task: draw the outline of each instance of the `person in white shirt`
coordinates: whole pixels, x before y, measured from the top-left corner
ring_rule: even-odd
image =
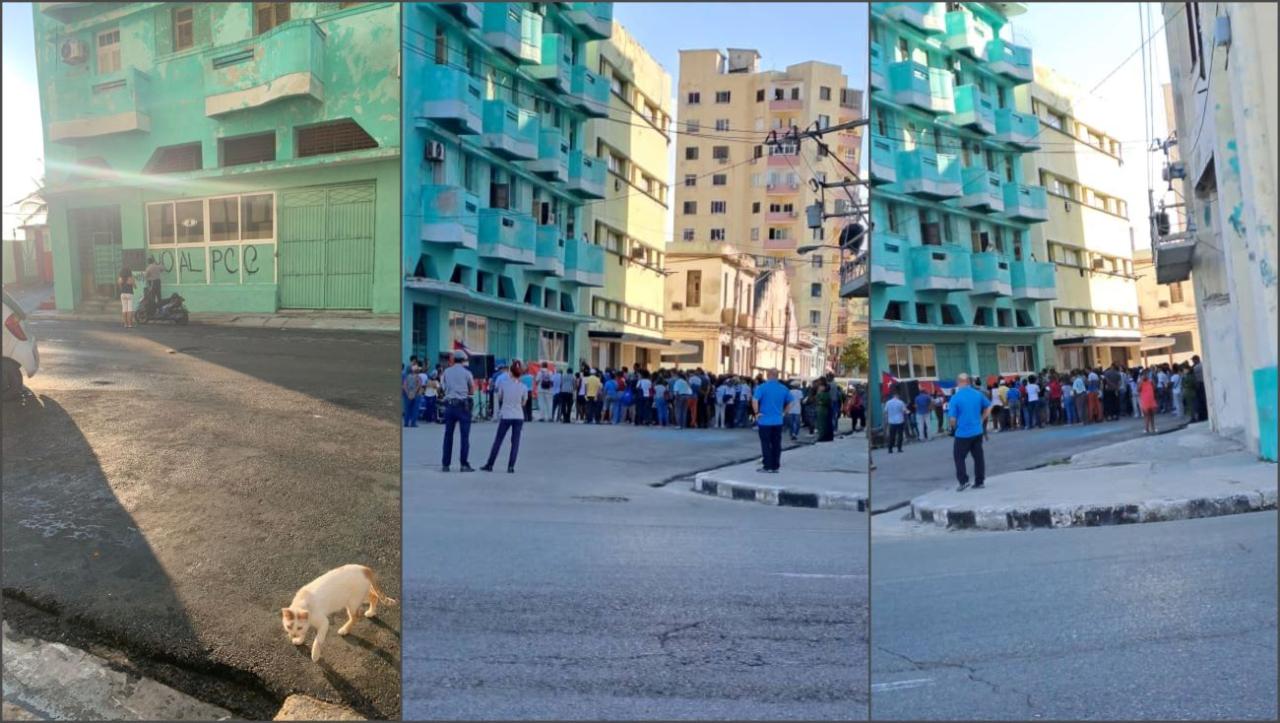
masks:
[[[651,389],[653,385],[647,370],[643,370],[635,384],[638,397],[635,401],[635,408],[634,423],[639,426],[647,426],[652,423],[650,410],[652,399]]]
[[[538,421],[543,422],[552,421],[553,400],[557,386],[554,376],[546,364],[542,364],[535,379],[535,392],[538,410]]]
[[[1026,396],[1023,412],[1025,429],[1030,429],[1041,426],[1040,419],[1040,388],[1035,375],[1031,375],[1024,386],[1024,392]]]
[[[1182,398],[1182,378],[1175,366],[1169,378],[1169,383],[1171,391],[1171,398],[1173,410],[1176,417],[1181,417],[1183,413]]]
[[[479,469],[491,472],[508,430],[512,431],[512,439],[508,462],[508,473],[514,473],[517,459],[522,428],[524,421],[524,407],[529,391],[520,380],[524,370],[519,360],[512,362],[510,372],[501,377],[497,384],[494,396],[495,409],[499,419],[499,426],[486,464]]]
[[[1159,411],[1163,413],[1168,411],[1168,390],[1169,378],[1163,366],[1158,368],[1156,376],[1156,382],[1157,398],[1159,406]]]
[[[752,397],[752,389],[745,376],[740,379],[736,389],[736,413],[737,417],[735,426],[745,428],[750,426],[749,414],[750,410],[750,401]]]
[[[725,415],[729,394],[729,388],[727,380],[722,380],[715,390],[715,407],[714,426],[717,428],[725,428]]]
[[[797,441],[799,434],[803,400],[803,393],[800,388],[800,382],[793,380],[790,385],[787,404],[785,408],[784,423],[792,441]]]

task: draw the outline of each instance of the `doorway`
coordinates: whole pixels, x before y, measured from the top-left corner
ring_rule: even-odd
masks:
[[[72,244],[75,249],[76,268],[72,271],[80,288],[80,300],[108,299],[116,296],[116,281],[123,262],[121,219],[119,206],[101,207],[69,210],[69,223]]]

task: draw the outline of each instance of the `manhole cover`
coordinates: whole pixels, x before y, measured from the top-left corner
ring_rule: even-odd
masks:
[[[573,496],[572,499],[588,502],[597,502],[618,503],[629,502],[629,498],[614,496]]]
[[[114,383],[114,382],[106,380],[93,380],[91,383],[95,385],[110,385]]]

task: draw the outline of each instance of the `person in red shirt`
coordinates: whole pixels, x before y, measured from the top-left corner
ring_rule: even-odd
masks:
[[[1063,419],[1062,400],[1062,385],[1056,374],[1051,377],[1049,384],[1050,414],[1050,424],[1055,425],[1062,423]]]

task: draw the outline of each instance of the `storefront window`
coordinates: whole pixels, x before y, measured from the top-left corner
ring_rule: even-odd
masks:
[[[1009,346],[1001,345],[997,347],[1000,368],[999,373],[1003,375],[1018,374],[1026,374],[1034,371],[1034,358],[1032,352],[1032,347],[1025,345],[1013,345]]]
[[[173,203],[151,204],[147,209],[148,231],[148,245],[170,245],[175,243],[175,221]]]
[[[177,243],[204,243],[204,233],[205,226],[204,217],[204,202],[200,200],[177,202],[175,206],[177,222]]]
[[[239,240],[239,200],[236,196],[228,198],[209,199],[209,241],[216,242],[234,241]]]
[[[241,197],[242,236],[243,240],[258,240],[274,238],[274,196],[270,194],[246,196]]]

